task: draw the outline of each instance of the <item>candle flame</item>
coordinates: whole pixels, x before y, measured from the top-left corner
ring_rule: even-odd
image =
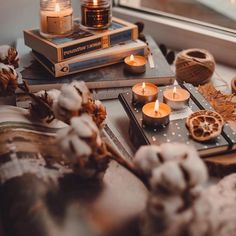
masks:
[[[98,5],[98,0],[93,0],[93,4],[96,5]]]
[[[59,3],[56,3],[55,7],[55,11],[58,12],[60,12],[60,7]]]
[[[159,109],[159,108],[160,104],[159,106],[159,102],[160,101],[156,100],[154,109],[155,113],[158,113]]]
[[[146,84],[144,81],[142,84],[142,92],[144,93],[145,92]]]
[[[130,57],[130,61],[132,61],[133,63],[134,59],[134,55],[132,54]]]

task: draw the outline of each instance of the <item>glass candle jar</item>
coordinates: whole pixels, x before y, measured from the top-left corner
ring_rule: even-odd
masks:
[[[73,10],[71,4],[71,0],[40,0],[40,34],[45,37],[48,38],[58,37],[71,35],[73,31]]]
[[[92,29],[106,29],[111,25],[112,17],[112,5],[111,0],[81,0],[81,24],[87,28]]]

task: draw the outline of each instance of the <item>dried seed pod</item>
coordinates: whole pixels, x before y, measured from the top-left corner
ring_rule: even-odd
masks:
[[[53,107],[53,104],[57,102],[60,94],[61,94],[60,90],[54,89],[52,89],[47,91],[45,90],[40,91],[36,93],[35,92],[35,96],[40,98],[51,107]]]
[[[189,125],[190,134],[194,140],[202,142],[211,140],[216,138],[221,134],[222,128],[223,127],[217,118],[213,116],[204,115],[200,115],[195,117],[194,117],[190,120]]]
[[[176,174],[180,168],[183,173],[182,177],[186,183],[187,181],[187,186],[195,186],[205,181],[207,177],[207,172],[205,167],[201,160],[199,162],[199,156],[194,148],[184,144],[178,143],[165,143],[159,146],[144,146],[139,149],[135,155],[134,159],[134,163],[137,169],[143,174],[150,178],[150,183],[153,189],[158,190],[158,187],[162,181],[163,175],[157,174],[156,170],[159,170],[165,172],[164,169],[169,168],[169,171],[166,172],[171,178],[172,168],[177,170]],[[182,183],[176,178],[172,178],[173,182],[172,184],[165,185],[165,187],[170,193],[175,189],[171,189],[171,185],[178,186]],[[177,167],[166,165],[164,164],[170,162],[176,162]],[[161,167],[165,165],[167,167]],[[182,186],[178,187],[182,189]]]
[[[154,163],[152,173],[149,178],[150,190],[149,198],[147,202],[146,211],[142,214],[140,223],[141,231],[143,236],[158,235],[183,235],[185,231],[180,231],[183,229],[183,225],[187,228],[189,222],[193,221],[193,214],[196,212],[193,209],[195,202],[197,202],[201,195],[201,184],[205,183],[208,176],[206,167],[204,163],[200,158],[195,148],[185,144],[177,143],[167,143],[155,148],[151,146],[149,147],[142,147],[143,159],[148,156],[153,158],[152,163]],[[138,160],[143,162],[140,156]]]
[[[1,45],[0,48],[0,62],[5,64],[7,65],[11,65],[15,67],[13,68],[18,68],[19,66],[19,57],[18,53],[16,49],[8,45]]]
[[[85,179],[92,179],[90,178],[100,179],[102,178],[108,166],[109,160],[110,160],[108,151],[107,151],[105,143],[102,140],[99,133],[99,129],[88,114],[83,114],[79,117],[73,117],[71,120],[71,126],[62,130],[58,134],[58,142],[67,159],[73,166],[76,173],[80,176]]]
[[[55,118],[54,114],[52,110],[53,104],[55,104],[57,101],[61,91],[54,89],[47,91],[39,91],[38,93],[32,94],[31,99],[32,97],[32,102],[30,108],[30,112],[31,116],[35,119],[49,123]]]
[[[99,100],[91,100],[86,104],[84,104],[82,109],[81,112],[88,113],[93,119],[93,120],[99,128],[102,125],[106,118],[107,114],[106,109],[103,105]]]
[[[214,111],[206,110],[202,110],[195,112],[190,115],[186,120],[186,125],[189,129],[190,125],[190,122],[192,118],[202,115],[212,116],[216,118],[220,123],[223,127],[224,123],[224,120],[222,116],[218,113]]]
[[[13,66],[9,65],[6,65],[2,63],[0,63],[0,95],[3,96],[7,96],[12,95],[14,94],[16,89],[18,85],[17,83],[17,79],[18,77],[16,72]]]
[[[82,104],[85,104],[89,102],[92,98],[92,96],[89,90],[84,81],[73,81],[70,85],[74,87],[82,98]]]
[[[63,122],[69,123],[72,117],[77,116],[80,114],[80,110],[82,107],[82,98],[78,92],[77,91],[75,87],[70,84],[68,85],[63,85],[61,89],[61,92],[58,98],[58,101],[53,105],[53,109],[55,117],[60,120],[65,121]]]
[[[140,147],[138,151],[136,152],[134,160],[134,163],[137,169],[143,174],[149,177],[152,175],[152,170],[156,167],[160,166],[162,162],[162,159],[159,158],[160,148],[161,147],[152,145],[153,146],[144,146]]]

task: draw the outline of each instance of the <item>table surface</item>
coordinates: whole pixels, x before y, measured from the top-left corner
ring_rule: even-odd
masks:
[[[129,153],[132,155],[134,154],[135,150],[129,138],[128,132],[129,126],[129,119],[124,110],[118,99],[113,99],[115,100],[110,100],[102,102],[106,105],[108,116],[108,121],[111,126],[113,131],[120,140]],[[228,93],[231,91],[230,86],[231,80],[235,75],[236,77],[236,68],[232,68],[224,65],[221,65],[217,64],[216,68],[216,72],[214,73],[213,78],[212,80],[216,88]],[[174,70],[174,66],[172,66],[173,71]]]

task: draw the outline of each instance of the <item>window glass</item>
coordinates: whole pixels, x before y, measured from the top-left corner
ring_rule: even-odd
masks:
[[[196,20],[202,23],[206,23],[211,25],[218,26],[232,30],[236,33],[236,0],[120,0],[119,3],[124,6],[135,8],[141,10],[150,11],[155,12],[160,14],[163,13],[167,14],[169,16],[177,16],[183,19],[187,18],[195,21]]]

